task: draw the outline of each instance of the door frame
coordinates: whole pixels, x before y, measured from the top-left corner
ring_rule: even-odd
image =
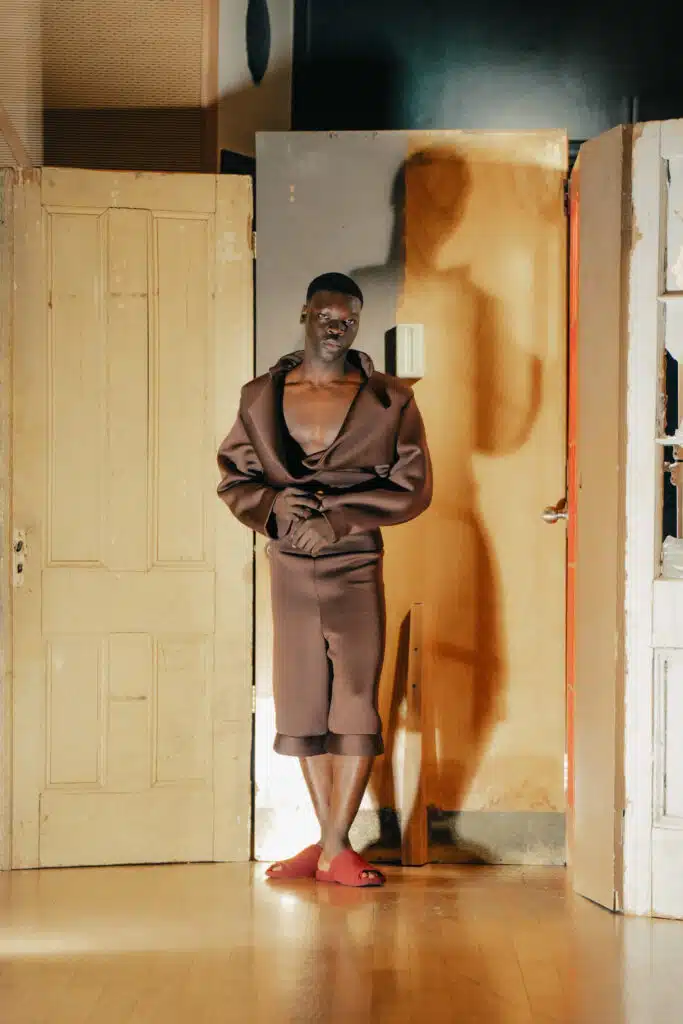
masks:
[[[0,870],[9,869],[11,850],[12,681],[12,589],[11,584],[12,564],[11,521],[12,381],[13,287],[14,273],[13,210],[16,173],[13,169],[0,169],[0,529],[2,533],[0,552]]]
[[[661,546],[661,465],[664,453],[654,443],[658,407],[659,375],[664,343],[660,301],[665,231],[661,230],[666,198],[665,168],[667,125],[657,122],[640,125],[634,135],[632,173],[632,199],[633,219],[628,314],[626,499],[625,606],[625,727],[624,912],[637,915],[649,915],[652,910],[652,855],[654,743],[653,730],[654,700],[653,596]],[[681,122],[670,122],[670,132],[678,138],[680,147]]]
[[[571,156],[571,142],[567,186],[568,242],[567,250],[568,262],[567,395],[567,541],[566,564],[566,656],[565,677],[566,724],[565,745],[566,767],[565,793],[566,807],[565,814],[567,865],[571,865],[573,841],[574,785],[574,693],[575,671],[575,586],[577,483],[576,451],[578,402],[577,356],[578,344],[578,281],[579,205],[578,170],[575,166],[578,151]]]
[[[657,298],[660,278],[659,217],[663,187],[658,124],[644,126],[633,147],[632,196],[633,219],[637,229],[631,257],[629,289],[629,341],[627,363],[626,544],[625,629],[625,735],[624,908],[627,913],[650,914],[652,899],[652,775],[653,655],[651,644],[653,580],[655,574],[656,542],[656,491],[657,455],[653,434],[656,421],[659,350],[662,343]],[[652,195],[660,197],[660,203],[652,203]]]

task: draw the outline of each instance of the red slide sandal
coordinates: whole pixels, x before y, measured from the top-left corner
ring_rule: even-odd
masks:
[[[327,882],[352,887],[379,887],[384,885],[386,880],[385,876],[374,868],[358,854],[349,848],[339,854],[332,860],[328,871],[316,870],[316,879],[321,882]],[[374,877],[363,877],[363,872],[371,872]]]
[[[276,862],[267,869],[266,874],[267,878],[277,881],[282,880],[312,879],[316,877],[318,863],[322,850],[321,845],[315,844],[308,847],[293,857],[283,861]],[[279,870],[274,869],[279,866]]]

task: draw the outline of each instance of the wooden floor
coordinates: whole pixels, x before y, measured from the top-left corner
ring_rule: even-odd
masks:
[[[0,1020],[5,1024],[261,1024],[372,1022],[395,1024],[570,1022],[670,1024],[683,1020],[683,923],[627,919],[614,916],[567,892],[565,873],[554,869],[442,868],[391,871],[385,890],[348,890],[309,883],[274,886],[264,882],[262,866],[213,865],[56,871],[0,875]]]

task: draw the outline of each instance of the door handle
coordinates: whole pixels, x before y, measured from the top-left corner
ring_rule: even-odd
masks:
[[[555,506],[550,506],[545,508],[542,514],[542,519],[548,524],[556,524],[559,520],[568,520],[568,512],[566,500],[563,500]]]

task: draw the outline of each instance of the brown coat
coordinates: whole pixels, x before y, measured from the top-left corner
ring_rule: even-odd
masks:
[[[278,541],[278,546],[288,547],[286,537],[279,537],[272,509],[278,491],[289,486],[301,487],[321,496],[321,510],[334,530],[336,542],[329,550],[381,550],[380,528],[409,521],[428,508],[432,493],[431,465],[422,420],[411,388],[392,377],[375,371],[370,358],[353,350],[348,357],[363,371],[364,382],[335,441],[324,451],[307,457],[289,436],[281,407],[285,375],[302,361],[302,352],[286,356],[272,370],[248,383],[242,390],[238,415],[232,430],[219,449],[218,461],[222,477],[217,492],[240,522],[251,529]]]

